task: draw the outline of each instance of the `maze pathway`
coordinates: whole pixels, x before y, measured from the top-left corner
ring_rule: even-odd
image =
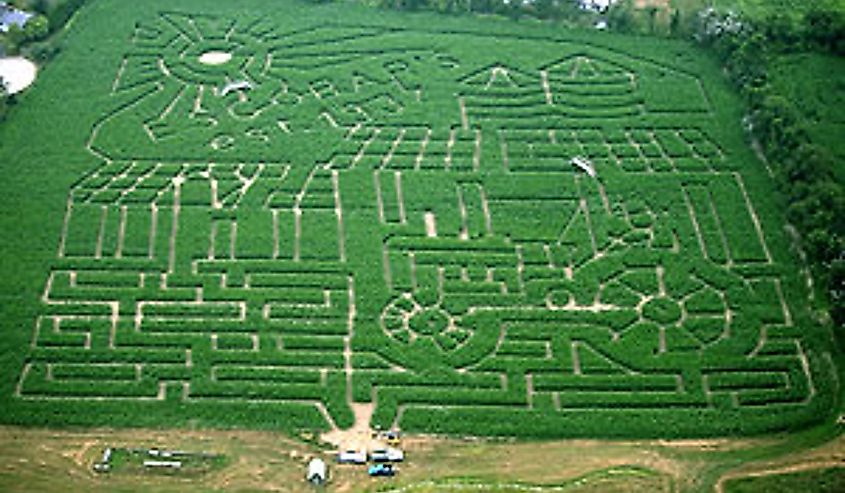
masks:
[[[352,402],[375,402],[374,423],[421,430],[483,434],[612,436],[625,426],[645,434],[700,434],[781,429],[810,418],[823,400],[817,383],[825,367],[807,335],[790,259],[776,226],[751,197],[748,164],[725,142],[710,93],[696,74],[614,48],[567,41],[342,24],[285,31],[266,18],[248,20],[164,12],[137,25],[111,86],[114,109],[94,126],[87,147],[100,164],[69,191],[63,231],[16,391],[17,398],[35,401],[154,403],[238,413],[263,409],[322,427],[352,425]],[[594,179],[572,164],[574,158],[589,161],[598,175]],[[204,64],[208,53],[228,53],[218,65]]]

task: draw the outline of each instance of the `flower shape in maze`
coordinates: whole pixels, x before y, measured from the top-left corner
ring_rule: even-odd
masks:
[[[609,256],[580,272],[576,277],[602,277],[607,280],[598,286],[598,300],[601,305],[636,309],[638,316],[637,332],[650,327],[665,331],[665,338],[658,351],[702,349],[734,334],[731,328],[740,324],[740,319],[750,315],[753,310],[736,311],[740,303],[744,306],[754,306],[759,300],[738,275],[703,259],[698,259],[678,254],[665,253],[658,258],[647,251],[637,252],[637,248]]]
[[[380,318],[381,327],[392,338],[402,343],[409,344],[421,338],[431,339],[442,351],[453,351],[467,342],[472,334],[470,330],[460,326],[460,320],[442,308],[439,304],[429,305],[417,300],[409,293],[404,293],[389,303],[383,311]]]

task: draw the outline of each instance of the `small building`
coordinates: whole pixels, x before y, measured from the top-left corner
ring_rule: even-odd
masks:
[[[326,483],[327,479],[327,467],[325,462],[317,457],[308,462],[308,471],[306,476],[306,480],[316,485],[321,485]]]
[[[15,25],[22,29],[30,18],[34,15],[17,9],[5,2],[0,2],[0,32],[7,33],[12,26]]]
[[[110,471],[111,465],[110,463],[112,455],[112,449],[113,448],[109,447],[104,450],[101,461],[97,462],[93,464],[93,470],[98,473],[106,473]]]

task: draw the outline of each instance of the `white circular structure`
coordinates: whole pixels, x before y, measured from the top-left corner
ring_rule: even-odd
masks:
[[[224,64],[228,62],[232,59],[232,54],[227,52],[219,51],[210,51],[202,54],[199,58],[199,62],[203,64],[210,65],[220,65]]]
[[[15,94],[22,91],[29,86],[35,81],[37,72],[37,66],[31,61],[21,57],[13,57],[11,58],[4,58],[0,59],[0,77],[6,85],[6,90],[8,94]]]

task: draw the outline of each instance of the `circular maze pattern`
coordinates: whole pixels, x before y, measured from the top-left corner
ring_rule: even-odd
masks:
[[[758,297],[747,287],[741,278],[720,267],[705,261],[688,259],[668,252],[659,258],[653,256],[646,250],[632,248],[610,255],[590,263],[580,272],[576,272],[576,279],[582,278],[588,280],[605,279],[597,285],[588,281],[583,285],[591,289],[583,292],[573,291],[575,299],[591,299],[593,291],[604,310],[635,313],[630,322],[638,321],[637,330],[644,333],[664,331],[659,345],[653,340],[651,345],[665,351],[701,350],[727,336],[732,325],[736,325],[740,318],[749,324],[747,317],[755,312],[752,307],[759,303]],[[740,303],[748,308],[740,314],[735,312]],[[646,266],[637,259],[653,257]]]
[[[664,326],[672,325],[679,321],[681,317],[681,309],[677,302],[669,298],[663,297],[656,297],[646,302],[642,309],[643,316],[647,319]]]
[[[419,339],[432,339],[440,350],[448,352],[456,349],[468,341],[473,332],[460,326],[458,320],[438,305],[424,305],[411,295],[406,293],[392,301],[383,312],[380,318],[380,323],[387,334],[395,340],[405,344],[413,343]]]

